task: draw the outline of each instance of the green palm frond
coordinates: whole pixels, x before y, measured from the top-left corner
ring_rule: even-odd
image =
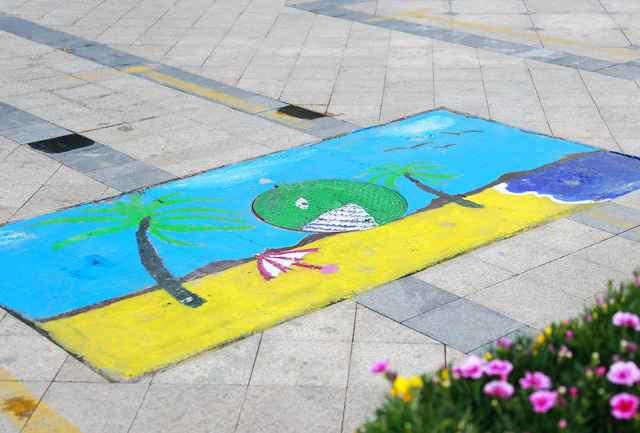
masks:
[[[452,179],[458,177],[458,176],[453,174],[439,173],[433,173],[423,172],[417,171],[419,172],[410,172],[409,174],[413,176],[414,177],[429,180],[439,180]]]
[[[157,223],[153,226],[158,230],[183,233],[189,232],[206,231],[228,231],[243,230],[252,229],[254,226],[218,226],[196,225],[189,225],[171,224]]]
[[[65,240],[54,243],[53,248],[54,250],[58,250],[66,246],[82,241],[107,234],[111,234],[126,230],[133,226],[130,224],[124,224],[124,225],[109,227],[100,228],[88,231],[71,237]]]
[[[218,213],[230,215],[239,215],[240,213],[236,211],[233,211],[220,208],[206,207],[183,207],[163,211],[159,212],[154,212],[153,215],[155,217],[167,215],[186,213]]]
[[[179,240],[166,235],[159,230],[153,227],[148,230],[152,233],[152,235],[165,242],[169,244],[177,246],[194,247],[201,246],[201,243],[192,243]]]
[[[105,222],[115,222],[122,223],[127,222],[121,218],[110,217],[106,216],[80,216],[78,217],[68,217],[56,218],[40,222],[33,224],[34,227],[50,225],[54,224],[75,223]]]
[[[160,222],[180,220],[187,220],[185,221],[194,220],[205,220],[220,221],[240,223],[243,222],[243,219],[237,218],[226,217],[210,215],[189,215],[185,216],[173,216],[153,217],[151,220],[152,227],[156,221]]]
[[[157,208],[162,207],[174,205],[178,204],[195,203],[201,202],[206,203],[219,202],[223,200],[215,198],[183,198],[181,199],[168,200],[160,202],[155,199],[152,203],[153,208]]]

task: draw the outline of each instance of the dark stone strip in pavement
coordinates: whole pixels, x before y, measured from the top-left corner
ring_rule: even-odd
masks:
[[[110,187],[122,192],[145,188],[160,183],[175,179],[175,175],[133,158],[106,145],[95,142],[88,138],[56,125],[32,114],[7,104],[0,103],[0,136],[22,145],[28,145],[33,149],[64,165],[88,176]]]
[[[420,333],[461,351],[467,353],[493,342],[497,339],[527,327],[526,325],[476,303],[463,298],[416,278],[409,276],[385,284],[357,296],[354,300],[372,310],[404,325]]]
[[[362,0],[320,0],[309,3],[292,4],[290,7],[321,15],[348,20],[446,42],[529,59],[546,63],[559,65],[575,69],[584,70],[604,75],[629,80],[640,80],[640,60],[618,63],[591,57],[577,55],[561,51],[541,48],[536,46],[502,40],[459,30],[452,30],[436,26],[410,22],[392,18],[386,18],[372,14],[352,10],[342,7],[362,2]]]
[[[273,122],[322,138],[329,138],[334,131],[351,131],[358,126],[318,113],[318,115],[327,119],[319,129],[318,124],[296,121],[295,116],[277,115],[259,115],[291,104],[270,98],[164,64],[156,64],[143,58],[110,47],[100,43],[52,29],[25,19],[8,15],[0,15],[0,30],[57,49],[104,66],[111,67],[167,87],[252,115],[256,115]],[[332,0],[332,5],[343,4],[345,0]],[[345,10],[349,15],[353,15],[352,11]],[[362,0],[348,0],[352,2]],[[158,79],[158,74],[163,77]]]

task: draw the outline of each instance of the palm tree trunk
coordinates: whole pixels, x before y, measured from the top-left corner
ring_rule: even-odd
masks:
[[[457,195],[451,195],[443,191],[438,190],[430,187],[412,176],[408,173],[405,173],[404,176],[413,183],[421,189],[425,191],[449,202],[453,202],[462,206],[472,208],[482,208],[482,205],[466,199],[461,196]]]
[[[140,259],[142,264],[147,271],[155,280],[157,284],[183,305],[195,308],[203,304],[205,300],[183,287],[177,279],[173,277],[164,264],[150,240],[147,233],[151,222],[151,217],[147,216],[141,220],[136,233],[136,237]]]

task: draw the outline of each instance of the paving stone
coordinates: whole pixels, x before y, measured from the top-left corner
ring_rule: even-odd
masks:
[[[604,231],[614,234],[618,234],[625,231],[640,225],[640,210],[638,210],[612,202],[608,202],[594,207],[573,215],[569,219],[592,227]]]
[[[513,340],[521,336],[526,337],[534,338],[536,335],[540,334],[541,330],[526,325],[514,331],[499,338],[507,338]],[[496,347],[497,340],[494,341],[486,344],[470,352],[469,351],[469,355],[481,356]]]
[[[405,375],[412,375],[432,371],[444,365],[444,345],[440,344],[403,343],[354,342],[352,351],[349,381],[349,386],[373,386],[383,390],[388,388],[388,383],[383,377],[371,374],[370,367],[373,363],[382,359],[388,359],[393,369]]]
[[[81,383],[67,383],[58,382],[51,384],[42,401],[53,410],[74,425],[81,431],[95,433],[127,433],[146,392],[148,385],[144,384]],[[41,430],[35,427],[37,424],[46,423],[45,418],[48,415],[37,408],[31,419],[27,424],[23,432],[28,433],[36,433]],[[43,420],[36,424],[36,420]],[[35,426],[32,430],[29,425]],[[169,406],[163,409],[167,410]]]
[[[245,394],[245,387],[228,385],[200,385],[152,384],[131,428],[130,433],[167,433],[182,432],[205,433],[233,433],[237,421]]]
[[[257,386],[248,388],[246,401],[243,407],[236,433],[340,433],[344,401],[344,388],[324,387],[307,387]]]
[[[171,367],[154,375],[153,383],[172,384],[213,384],[248,385],[256,358],[261,338],[260,333],[243,339],[218,349],[206,352],[198,356]]]
[[[422,343],[420,344],[432,343],[437,344],[437,341],[415,331],[400,323],[390,319],[362,305],[358,305],[356,315],[355,332],[353,340],[357,342],[403,343]]]
[[[577,222],[570,219],[563,218],[530,230],[519,235],[518,238],[524,241],[533,241],[551,248],[556,249],[565,253],[572,253],[612,237],[611,233],[594,228]]]
[[[533,241],[528,237],[517,236],[491,244],[470,253],[474,257],[483,261],[515,273],[520,273],[558,258],[566,254],[564,251]]]
[[[629,279],[631,275],[617,271],[611,268],[587,261],[574,254],[549,263],[532,270],[526,273],[527,278],[534,280],[548,289],[565,293],[584,300],[593,300],[595,295],[606,293],[608,281],[612,280],[617,282]]]
[[[356,312],[356,304],[352,301],[344,301],[297,318],[292,319],[266,331],[264,333],[267,338],[273,338],[286,339],[290,341],[301,340],[338,341],[353,341],[354,323]]]
[[[134,161],[123,164],[96,170],[86,173],[91,177],[106,185],[121,191],[131,191],[175,179],[175,176],[163,170],[154,167],[142,161]]]
[[[464,297],[479,290],[509,278],[515,274],[499,267],[483,261],[471,255],[467,254],[447,261],[443,263],[430,267],[425,270],[413,275],[413,277],[421,280],[452,293],[457,296]]]
[[[586,248],[576,253],[576,256],[588,261],[596,263],[616,270],[631,276],[634,271],[640,270],[640,262],[637,257],[640,257],[640,243],[625,238],[620,236],[617,236]]]
[[[95,144],[78,150],[51,155],[51,157],[57,159],[65,165],[75,170],[85,173],[92,172],[98,170],[125,164],[133,162],[133,158],[121,152],[115,150],[108,146],[97,143]]]
[[[21,422],[15,423],[10,420],[8,416],[0,417],[0,431],[4,433],[22,433],[24,425],[28,419],[26,416]],[[39,400],[48,388],[49,384],[48,382],[24,382],[23,384],[28,391],[35,399]]]
[[[388,383],[381,386],[359,385],[350,386],[347,391],[343,423],[342,433],[352,433],[366,421],[374,418],[376,409],[382,406],[387,395],[389,386]]]
[[[251,385],[325,386],[345,386],[347,381],[348,362],[351,342],[333,341],[297,341],[293,345],[289,340],[272,338],[264,336],[260,348],[251,380]]]
[[[397,321],[403,321],[457,299],[458,297],[452,294],[413,277],[406,277],[378,287],[360,295],[355,298],[357,302],[381,314]]]
[[[53,379],[67,356],[65,352],[42,336],[8,335],[0,335],[0,367],[9,370],[18,380],[25,381],[49,381]]]
[[[523,324],[466,299],[461,299],[442,306],[413,318],[405,322],[406,325],[439,341],[462,351],[468,352],[484,344],[521,327]]]
[[[55,378],[55,382],[70,382],[93,383],[107,383],[107,380],[94,371],[89,367],[72,356],[68,356],[64,362]]]

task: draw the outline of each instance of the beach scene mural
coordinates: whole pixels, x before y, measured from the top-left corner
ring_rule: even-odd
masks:
[[[0,257],[5,271],[0,298],[0,305],[44,334],[110,380],[125,382],[337,301],[345,299],[483,245],[640,188],[640,159],[522,130],[479,118],[439,109],[386,124],[206,172],[99,202],[86,204],[0,227]]]

